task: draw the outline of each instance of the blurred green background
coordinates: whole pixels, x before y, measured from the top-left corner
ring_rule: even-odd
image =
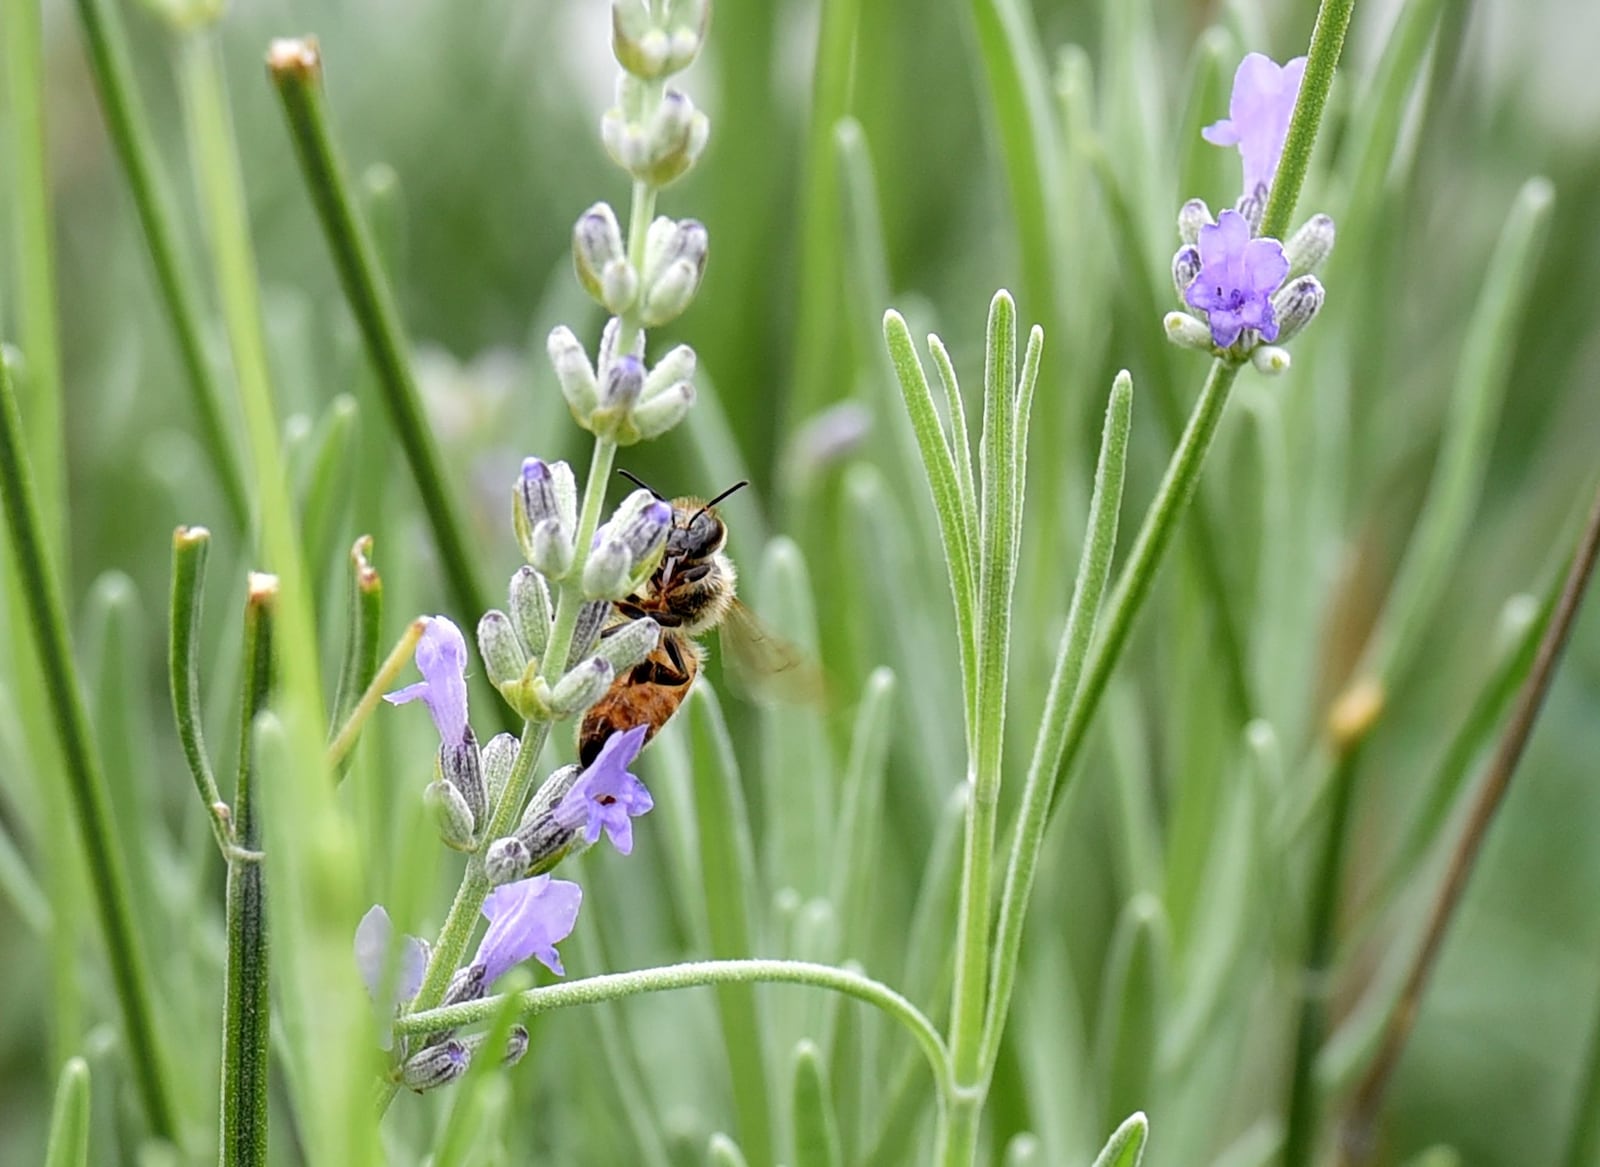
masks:
[[[1226,78],[1246,48],[1284,59],[1304,51],[1314,4],[1036,1],[1030,11],[1043,75],[1089,82],[1083,113],[1130,205],[1131,241],[1060,105],[1047,111],[1061,136],[1037,159],[1055,222],[1020,215],[973,14],[963,3],[722,0],[703,56],[682,82],[713,122],[705,158],[659,205],[707,223],[712,256],[699,300],[651,343],[695,346],[702,399],[690,424],[620,462],[667,493],[711,493],[747,473],[757,486],[727,507],[750,600],[789,637],[814,639],[760,567],[768,534],[790,534],[806,557],[830,699],[816,773],[771,751],[781,713],[726,703],[761,840],[785,783],[835,782],[865,678],[880,663],[899,673],[878,878],[848,954],[929,1006],[944,999],[937,972],[903,968],[922,865],[963,766],[947,586],[877,331],[885,306],[944,336],[973,401],[989,296],[1004,286],[1048,333],[1033,440],[1013,676],[1010,770],[1020,778],[1067,598],[1106,388],[1122,366],[1135,376],[1135,444],[1122,530],[1125,547],[1170,451],[1150,384],[1169,378],[1188,408],[1203,362],[1167,350],[1142,288],[1166,289],[1172,213],[1191,194],[1225,206],[1236,182],[1233,157],[1180,138],[1198,40],[1215,25]],[[1303,781],[1323,708],[1348,678],[1416,522],[1488,257],[1519,185],[1547,174],[1557,191],[1470,533],[1362,764],[1342,902],[1335,1022],[1354,1015],[1437,878],[1438,852],[1408,857],[1421,882],[1374,902],[1441,756],[1508,640],[1507,600],[1547,589],[1594,483],[1600,439],[1600,69],[1600,8],[1583,0],[1444,0],[1385,178],[1366,196],[1358,235],[1340,214],[1360,149],[1361,105],[1403,4],[1360,3],[1300,217],[1325,207],[1341,219],[1327,311],[1280,380],[1247,372],[1208,469],[1204,495],[1258,703],[1288,785]],[[571,278],[569,228],[596,198],[624,208],[628,189],[597,141],[613,73],[600,0],[353,0],[230,5],[221,25],[280,410],[293,455],[307,462],[347,394],[357,410],[327,558],[315,564],[330,662],[343,635],[343,548],[374,532],[392,636],[413,613],[451,611],[412,485],[380,409],[261,59],[271,36],[314,32],[322,44],[329,106],[352,169],[381,196],[377,211],[433,420],[494,594],[515,563],[504,492],[524,454],[587,460],[543,356],[544,334],[565,322],[592,344],[602,321]],[[1047,1163],[1084,1163],[1127,1108],[1150,1110],[1156,1164],[1243,1163],[1284,1089],[1307,834],[1234,822],[1254,762],[1218,684],[1214,610],[1182,537],[1104,711],[1083,776],[1050,834],[1011,1030],[989,1111],[996,1151],[1018,1130],[1039,1134]],[[214,530],[206,673],[217,757],[231,757],[241,580],[251,561],[208,468],[122,175],[109,148],[71,7],[45,4],[45,96],[65,387],[70,604],[151,946],[202,1119],[215,1078],[221,873],[183,773],[165,691],[169,533],[182,522]],[[1563,1163],[1600,1027],[1600,613],[1585,616],[1455,928],[1386,1113],[1381,1162],[1447,1143],[1470,1165]],[[137,1161],[108,985],[69,841],[52,836],[13,657],[0,722],[0,824],[70,927],[78,985],[66,985],[26,890],[0,899],[0,1162],[38,1156],[58,1051],[86,1048],[96,1075],[95,1163]],[[533,1055],[510,1078],[505,1162],[652,1162],[650,1127],[670,1163],[700,1162],[707,1135],[732,1121],[710,999],[694,995],[541,1021]],[[593,934],[573,940],[573,972],[704,956],[668,838],[689,812],[669,806],[642,825],[639,855],[585,860]],[[364,887],[383,900],[406,871],[417,931],[441,917],[455,869],[429,840],[416,805],[429,750],[419,719],[385,714],[347,799],[368,836]],[[1159,897],[1171,940],[1162,1018],[1139,1097],[1108,1097],[1103,1002],[1116,922],[1139,892]],[[190,262],[210,292],[166,31],[132,4],[124,6],[168,174],[185,203]],[[757,892],[770,951],[805,951],[803,912],[778,871]],[[446,1102],[404,1096],[389,1124],[393,1162],[418,1162]],[[1286,877],[1237,879],[1226,864],[1237,829],[1271,836]],[[865,407],[866,437],[830,446],[809,423],[847,399]],[[667,792],[686,790],[685,745],[671,733],[645,769]],[[0,334],[17,336],[16,232],[0,251]],[[1245,941],[1212,985],[1203,956],[1236,907]],[[898,1064],[868,1023],[834,1062]],[[852,1163],[871,1141],[872,1116],[841,1100]],[[611,1094],[622,1065],[643,1094],[628,1123]],[[790,1042],[830,1009],[794,1004]],[[1257,430],[1284,418],[1275,472]],[[1060,263],[1038,255],[1040,234],[1059,239]],[[833,119],[858,121],[841,155]],[[285,1125],[274,1158],[297,1161]],[[499,715],[478,699],[480,735]]]

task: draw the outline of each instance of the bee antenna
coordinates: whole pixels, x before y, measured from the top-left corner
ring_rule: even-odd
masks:
[[[750,479],[739,479],[709,503],[701,507],[701,511],[708,511],[730,495],[737,493],[750,485]]]
[[[637,486],[648,491],[658,500],[665,501],[664,496],[637,476],[625,469],[619,468],[616,472]]]
[[[750,485],[750,479],[740,479],[719,495],[693,514],[685,524],[685,528],[693,527],[694,521],[700,517],[730,495],[737,493]]]

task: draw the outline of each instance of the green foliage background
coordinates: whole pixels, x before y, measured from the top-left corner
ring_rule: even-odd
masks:
[[[1219,678],[1217,619],[1190,535],[1180,539],[1103,711],[1082,777],[1051,831],[1011,1028],[989,1109],[995,1153],[1021,1130],[1040,1136],[1042,1163],[1084,1163],[1129,1109],[1151,1112],[1150,1163],[1244,1163],[1284,1091],[1309,839],[1292,812],[1252,820],[1254,788],[1303,804],[1318,723],[1354,667],[1417,521],[1490,252],[1521,182],[1545,173],[1556,191],[1469,531],[1362,761],[1340,910],[1341,954],[1328,1072],[1345,1082],[1362,1003],[1415,929],[1441,853],[1398,855],[1441,757],[1509,640],[1508,600],[1549,588],[1596,478],[1600,372],[1600,75],[1579,60],[1600,19],[1574,0],[1360,4],[1300,217],[1325,207],[1341,215],[1327,310],[1276,381],[1247,370],[1205,477],[1211,534],[1272,748],[1250,750]],[[1226,76],[1246,48],[1284,59],[1304,50],[1314,4],[1034,3],[1029,38],[1039,66],[1078,96],[1092,139],[1051,107],[1060,134],[1038,155],[1050,220],[1019,206],[1001,143],[1027,129],[993,105],[980,26],[960,3],[723,0],[686,86],[713,121],[708,153],[661,209],[707,223],[713,255],[699,300],[651,344],[686,340],[700,353],[702,400],[689,424],[621,463],[669,493],[710,493],[745,475],[757,486],[727,506],[749,600],[783,634],[819,652],[831,692],[824,712],[767,711],[725,700],[754,826],[760,882],[749,889],[763,954],[850,956],[930,1009],[944,1005],[943,948],[915,951],[914,914],[945,919],[918,887],[964,767],[948,591],[878,325],[890,304],[947,342],[968,387],[980,384],[983,311],[998,286],[1046,329],[1015,624],[1010,759],[1020,778],[1065,609],[1107,387],[1124,366],[1138,387],[1123,540],[1130,538],[1168,455],[1155,385],[1196,392],[1202,363],[1167,348],[1144,288],[1165,289],[1175,207],[1194,194],[1225,205],[1236,181],[1233,158],[1182,136],[1197,42],[1216,52],[1225,79],[1196,125],[1225,115]],[[627,200],[595,132],[610,89],[605,4],[543,0],[235,4],[221,24],[279,403],[302,488],[327,440],[346,443],[319,510],[319,627],[330,667],[343,637],[344,547],[374,533],[392,636],[417,612],[451,612],[415,494],[381,412],[260,59],[272,35],[319,36],[338,136],[371,191],[429,401],[489,582],[515,566],[504,492],[522,456],[585,457],[542,352],[555,322],[593,342],[601,319],[571,278],[569,226],[594,199]],[[192,1123],[211,1122],[219,1043],[221,873],[172,732],[163,654],[171,529],[196,522],[214,530],[205,673],[217,757],[233,751],[243,577],[255,563],[208,471],[123,180],[108,149],[72,11],[46,4],[46,100],[65,383],[69,588],[80,654]],[[1600,1048],[1600,616],[1585,617],[1454,929],[1386,1113],[1381,1161],[1397,1163],[1442,1142],[1473,1164],[1562,1163]],[[135,1161],[140,1134],[76,846],[57,814],[15,654],[8,654],[0,712],[0,986],[0,1162],[35,1161],[61,1057],[85,1053],[93,1075],[93,1162]],[[541,1019],[524,1066],[488,1085],[482,1152],[507,1163],[701,1163],[708,1137],[734,1120],[712,998],[699,992]],[[707,956],[689,793],[707,753],[680,720],[645,764],[659,802],[632,861],[585,859],[586,919],[567,960],[574,974]],[[420,716],[382,712],[341,797],[357,825],[361,887],[420,935],[436,926],[456,874],[420,814],[431,746]],[[792,815],[816,783],[827,820],[872,668],[898,674],[873,874],[854,905],[830,902],[821,854],[795,856]],[[849,1162],[864,1151],[905,1040],[851,1005],[763,988],[772,1082],[787,1083],[796,1040],[823,1036]],[[1419,6],[1439,12],[1385,178],[1346,216],[1366,97],[1395,21]],[[166,34],[145,11],[129,8],[140,78],[189,219],[192,265],[205,272]],[[419,1162],[452,1099],[401,1097],[385,1130],[390,1162]],[[861,445],[821,456],[804,425],[845,399],[863,404],[873,427]],[[1113,957],[1155,916],[1162,954],[1146,987],[1123,990]],[[0,333],[16,336],[15,239],[0,265]],[[1421,877],[1387,899],[1382,878],[1396,863]],[[275,1160],[300,1154],[287,1122],[275,1126]],[[499,716],[485,687],[474,711],[482,735]],[[1128,200],[1121,223],[1106,193],[1108,173]]]

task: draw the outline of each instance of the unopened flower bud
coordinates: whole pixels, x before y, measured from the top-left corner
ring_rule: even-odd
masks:
[[[443,779],[459,791],[476,823],[481,823],[487,814],[487,802],[483,783],[478,746],[472,730],[468,727],[460,742],[441,744],[438,756],[440,773]]]
[[[564,326],[558,326],[551,333],[547,342],[547,352],[564,396],[575,419],[583,425],[598,404],[599,390],[595,372],[583,347],[571,330]]]
[[[1183,301],[1185,293],[1200,271],[1201,265],[1200,255],[1197,246],[1187,245],[1176,251],[1172,261],[1172,279],[1179,301]]]
[[[621,107],[610,109],[602,120],[602,139],[613,160],[637,180],[658,188],[666,186],[689,169],[702,153],[709,135],[709,122],[704,114],[696,109],[687,95],[676,89],[668,89],[643,125],[629,118]]]
[[[670,46],[665,72],[676,73],[686,69],[695,59],[704,40],[709,23],[710,7],[709,0],[674,0],[669,10],[666,30],[670,38]]]
[[[490,681],[497,688],[521,680],[528,665],[528,658],[509,616],[498,610],[489,610],[480,620],[477,631],[479,649]]]
[[[624,353],[618,351],[618,343],[621,332],[621,319],[613,315],[603,328],[597,354],[597,366],[602,373],[623,356],[631,356],[642,361],[644,354],[644,335],[636,330],[630,350]]]
[[[1200,229],[1205,226],[1214,225],[1215,220],[1208,206],[1204,200],[1196,198],[1186,201],[1179,210],[1177,221],[1179,235],[1183,243],[1192,246],[1198,243]]]
[[[656,327],[669,322],[682,314],[693,300],[700,282],[701,270],[688,260],[680,259],[669,264],[659,278],[643,290],[640,308],[640,319],[646,327]]]
[[[1287,350],[1275,345],[1259,345],[1251,351],[1250,358],[1252,363],[1258,371],[1266,375],[1278,375],[1289,370],[1291,363],[1291,357]]]
[[[695,391],[693,385],[686,381],[677,383],[654,397],[647,400],[635,409],[633,416],[634,426],[641,440],[651,440],[671,429],[682,421],[695,399]]]
[[[553,771],[534,793],[525,810],[519,825],[519,832],[530,830],[541,819],[549,816],[582,774],[582,766],[575,764],[570,764]]]
[[[676,346],[659,359],[646,376],[641,397],[641,402],[647,402],[678,383],[692,381],[696,368],[697,359],[694,350],[688,345],[681,344]]]
[[[471,1002],[481,999],[487,991],[486,968],[480,963],[475,962],[467,966],[457,969],[452,978],[441,1001],[441,1007]],[[433,1040],[437,1040],[437,1035],[429,1035]]]
[[[586,596],[591,599],[621,599],[631,591],[639,575],[650,568],[665,542],[672,515],[671,505],[656,498],[647,491],[640,489],[624,500],[613,519],[596,532],[594,543],[583,573],[583,584]]]
[[[1307,220],[1284,245],[1285,255],[1289,262],[1288,280],[1293,281],[1298,277],[1315,271],[1332,251],[1336,235],[1334,222],[1328,215],[1318,213]]]
[[[547,645],[553,617],[548,589],[543,577],[531,567],[525,565],[512,575],[509,589],[510,617],[512,625],[529,657],[542,657]]]
[[[511,733],[500,733],[493,738],[482,748],[480,761],[482,775],[486,787],[488,802],[491,806],[497,803],[513,770],[520,748],[519,740]]]
[[[416,1092],[421,1093],[453,1082],[465,1073],[470,1063],[470,1053],[466,1044],[454,1038],[423,1049],[403,1063],[400,1073],[401,1084]]]
[[[632,75],[648,81],[666,75],[671,48],[671,35],[657,25],[643,0],[612,0],[612,41],[613,53],[619,64]]]
[[[608,661],[616,674],[622,674],[641,662],[655,649],[660,637],[660,627],[652,618],[644,617],[608,628],[600,639],[595,655]]]
[[[612,603],[608,600],[597,600],[586,604],[579,609],[568,659],[563,666],[569,669],[579,661],[588,656],[612,610]]]
[[[593,205],[578,218],[573,229],[572,250],[576,275],[583,288],[595,299],[615,314],[625,310],[631,297],[619,307],[613,307],[608,297],[606,274],[611,264],[619,262],[627,269],[625,249],[619,224],[612,208],[602,201]],[[633,278],[629,268],[629,279]]]
[[[1209,328],[1205,323],[1186,313],[1174,311],[1167,314],[1163,319],[1163,324],[1168,340],[1180,346],[1210,353],[1213,348],[1212,336]]]
[[[549,580],[558,581],[564,578],[571,569],[573,558],[573,546],[571,538],[558,520],[548,519],[538,524],[533,528],[526,556],[532,566]]]
[[[1287,283],[1272,296],[1272,304],[1278,327],[1277,344],[1284,344],[1305,328],[1321,309],[1325,299],[1325,291],[1316,276],[1304,275]]]
[[[625,258],[617,258],[608,262],[600,273],[600,287],[599,302],[611,312],[622,313],[632,306],[638,293],[638,277],[631,264]]]
[[[424,802],[438,829],[442,841],[449,847],[458,851],[471,852],[476,846],[474,817],[459,790],[451,783],[444,781],[434,781],[424,789]]]
[[[519,1024],[513,1026],[508,1034],[505,1049],[502,1055],[502,1066],[509,1068],[516,1065],[523,1057],[529,1048],[530,1040],[528,1030],[523,1026]]]
[[[608,661],[598,657],[593,657],[581,662],[564,676],[552,689],[550,703],[556,718],[563,719],[573,717],[589,708],[603,697],[610,686],[614,676],[612,667]]]
[[[531,865],[531,856],[522,842],[514,835],[492,841],[486,850],[484,860],[484,875],[491,886],[498,886],[521,878]]]
[[[644,378],[644,367],[642,361],[631,355],[623,355],[607,367],[600,393],[599,413],[623,412],[631,409],[642,393]]]

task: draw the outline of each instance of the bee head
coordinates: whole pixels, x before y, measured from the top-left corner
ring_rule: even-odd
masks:
[[[666,560],[703,560],[721,550],[727,539],[727,526],[712,508],[749,483],[742,480],[703,503],[696,499],[680,499],[673,502],[672,526],[668,533],[664,553]],[[661,499],[660,494],[626,470],[618,472]]]

